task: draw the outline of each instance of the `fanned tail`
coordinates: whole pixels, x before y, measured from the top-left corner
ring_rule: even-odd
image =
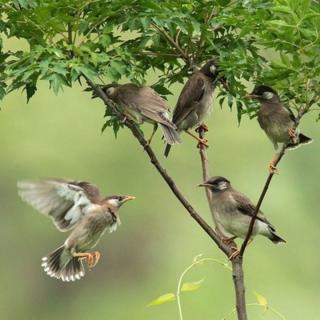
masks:
[[[85,271],[81,261],[78,257],[73,257],[70,252],[70,251],[66,249],[64,245],[63,245],[51,253],[46,256],[42,258],[42,262],[41,266],[45,269],[44,270],[50,277],[54,277],[63,281],[73,281],[81,279],[85,275]]]

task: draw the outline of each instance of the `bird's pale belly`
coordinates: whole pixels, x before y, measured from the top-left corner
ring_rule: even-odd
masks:
[[[221,224],[227,233],[240,238],[245,238],[245,235],[246,237],[248,231],[248,227],[250,223],[250,217],[241,214],[237,214],[233,216],[235,217],[230,217],[223,215],[219,215],[219,219]],[[257,232],[256,224],[253,231],[254,236]]]
[[[274,124],[270,124],[270,125],[267,130],[266,128],[266,133],[272,141],[281,143],[285,143],[288,142],[289,138],[288,131],[287,127],[279,125],[275,123]]]
[[[85,236],[79,239],[79,241],[77,245],[77,251],[83,252],[91,249],[96,246],[100,239],[106,231],[107,229],[107,225],[104,229],[98,232],[93,233],[91,232]]]

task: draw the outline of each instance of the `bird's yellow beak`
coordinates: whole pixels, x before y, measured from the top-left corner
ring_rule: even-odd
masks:
[[[252,94],[248,94],[244,96],[243,95],[243,99],[255,99],[259,97],[260,96]]]
[[[129,195],[127,197],[126,195],[123,201],[124,202],[131,201],[129,200],[134,200],[136,197]]]
[[[203,184],[199,184],[198,187],[211,187],[211,185],[207,183],[201,183]]]

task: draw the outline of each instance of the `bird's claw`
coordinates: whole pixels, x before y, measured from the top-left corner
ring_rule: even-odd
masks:
[[[269,173],[272,174],[279,174],[279,172],[276,166],[272,163],[270,163],[268,167]]]
[[[225,245],[229,245],[233,242],[236,237],[232,237],[230,238],[223,238],[222,241]]]
[[[125,115],[123,115],[123,117],[120,121],[121,124],[124,124],[127,120],[127,116]]]
[[[204,132],[208,132],[208,130],[209,130],[207,125],[204,123],[202,123],[198,128],[197,127],[195,131],[198,133],[201,131],[199,130],[203,130]]]
[[[289,128],[288,131],[288,133],[291,138],[295,138],[296,136],[296,132],[294,128]]]
[[[197,148],[201,148],[201,146],[203,146],[207,148],[209,147],[208,142],[208,140],[206,139],[200,139],[199,137],[198,141]]]
[[[236,250],[228,257],[230,261],[234,259],[239,256],[240,252],[240,250],[234,247],[232,249]]]
[[[100,252],[96,251],[92,253],[87,252],[85,253],[79,253],[75,256],[79,256],[79,259],[82,260],[86,260],[89,270],[91,271],[92,268],[94,268],[100,259],[101,255]]]

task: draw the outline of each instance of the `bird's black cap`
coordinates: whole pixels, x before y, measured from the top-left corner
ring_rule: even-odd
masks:
[[[272,88],[268,86],[264,85],[256,85],[251,94],[252,95],[263,96],[261,95],[265,92],[271,92],[275,94],[276,96],[277,94],[277,92]]]

